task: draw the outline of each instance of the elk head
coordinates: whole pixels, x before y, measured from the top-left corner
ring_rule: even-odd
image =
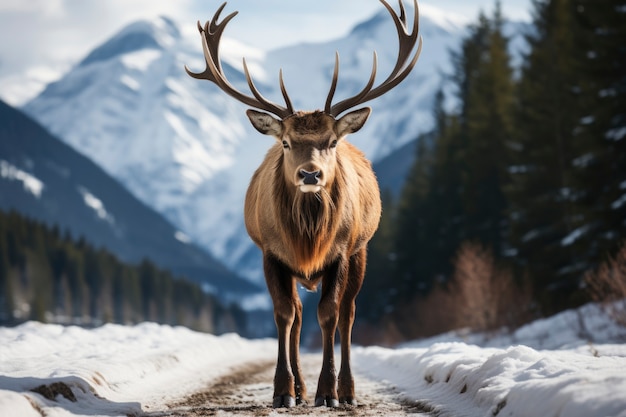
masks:
[[[336,152],[340,141],[348,134],[358,131],[365,123],[370,113],[370,108],[364,108],[345,115],[338,120],[332,116],[321,111],[311,112],[299,112],[282,120],[277,119],[267,114],[253,110],[248,110],[247,114],[253,125],[260,132],[274,137],[282,144],[284,156],[283,164],[286,181],[292,184],[302,192],[318,192],[332,183],[336,162]]]
[[[285,106],[274,103],[265,98],[257,89],[250,74],[244,57],[243,68],[252,96],[244,94],[234,88],[225,77],[219,57],[219,46],[221,37],[227,24],[238,12],[233,12],[220,23],[217,22],[226,2],[218,9],[211,21],[207,21],[204,27],[198,22],[207,69],[200,73],[191,72],[185,65],[186,72],[194,78],[210,80],[225,92],[245,104],[264,111],[248,110],[247,114],[253,126],[261,133],[273,136],[284,147],[284,160],[285,178],[302,192],[317,192],[332,183],[336,161],[336,151],[342,140],[347,135],[357,131],[364,125],[371,111],[368,107],[353,111],[339,118],[339,115],[354,107],[378,97],[393,88],[405,78],[415,65],[421,52],[422,40],[418,35],[418,22],[419,18],[417,0],[414,0],[414,24],[410,33],[407,29],[405,9],[401,0],[399,17],[386,1],[380,0],[392,16],[399,38],[399,46],[397,62],[390,75],[378,86],[374,87],[377,67],[377,55],[374,51],[372,69],[369,80],[365,86],[358,94],[333,105],[332,102],[338,80],[339,64],[339,56],[336,52],[334,71],[330,89],[326,102],[324,111],[304,112],[294,111],[283,81],[282,69],[279,73],[279,84],[285,102]],[[417,51],[409,61],[413,50],[419,40]]]

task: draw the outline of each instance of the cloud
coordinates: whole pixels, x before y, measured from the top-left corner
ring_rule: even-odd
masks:
[[[79,59],[91,49],[103,42],[126,24],[139,19],[151,18],[160,15],[166,15],[177,19],[184,18],[190,7],[191,0],[166,1],[162,0],[135,0],[131,1],[119,0],[94,1],[74,0],[30,0],[26,2],[17,2],[13,0],[0,0],[0,25],[5,33],[9,33],[13,36],[1,36],[0,41],[0,54],[3,58],[0,74],[13,72],[21,68],[48,63],[73,62]]]
[[[26,1],[0,0],[0,24],[3,34],[0,38],[0,96],[14,105],[19,105],[31,96],[37,93],[49,82],[57,79],[91,50],[104,42],[127,24],[140,19],[149,19],[161,15],[169,16],[176,20],[190,20],[191,0],[168,1],[164,0],[32,0]]]

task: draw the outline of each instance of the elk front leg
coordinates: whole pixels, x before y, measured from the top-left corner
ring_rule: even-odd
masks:
[[[291,331],[290,348],[290,355],[291,367],[295,380],[295,386],[296,404],[307,403],[307,391],[303,376],[301,371],[299,351],[302,322],[302,303],[296,291],[294,301],[295,299],[295,316]]]
[[[350,258],[349,265],[348,278],[345,291],[341,300],[339,316],[339,331],[341,343],[341,364],[338,382],[338,387],[339,403],[356,406],[357,404],[355,397],[354,380],[351,370],[350,361],[351,339],[352,331],[355,315],[355,300],[357,295],[361,288],[365,272],[366,258],[366,249],[364,248]]]
[[[296,405],[296,398],[294,378],[290,361],[290,353],[291,331],[296,315],[296,304],[294,296],[298,297],[294,281],[286,267],[277,259],[270,254],[264,254],[264,269],[267,286],[274,305],[274,317],[277,330],[278,346],[278,355],[274,380],[273,408],[285,407],[289,408]]]
[[[339,260],[330,266],[324,275],[322,285],[322,293],[318,308],[318,321],[322,332],[323,354],[323,363],[319,378],[317,391],[315,399],[315,406],[320,406],[337,407],[339,404],[336,386],[337,380],[334,359],[334,344],[339,314],[339,305],[341,297],[343,291],[342,286],[345,282],[347,265],[345,261]]]

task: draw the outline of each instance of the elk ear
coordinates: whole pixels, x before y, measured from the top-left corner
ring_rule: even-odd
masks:
[[[260,112],[250,109],[246,111],[247,115],[255,129],[261,133],[266,135],[270,135],[279,138],[282,134],[282,122],[266,113]]]
[[[339,119],[336,123],[336,127],[337,135],[339,138],[343,137],[348,134],[356,132],[361,129],[367,120],[371,112],[371,107],[366,107],[361,109],[353,111],[345,115]]]

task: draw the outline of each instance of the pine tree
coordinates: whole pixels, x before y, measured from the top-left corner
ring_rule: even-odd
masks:
[[[461,134],[464,140],[462,194],[465,219],[465,240],[477,241],[492,248],[496,254],[502,254],[504,250],[504,242],[507,202],[503,192],[508,182],[507,147],[513,131],[513,119],[514,89],[513,74],[508,51],[508,40],[503,33],[503,19],[498,1],[493,17],[489,20],[481,14],[478,24],[464,46],[463,56],[465,63],[462,67],[460,84],[464,86],[462,93]]]
[[[418,291],[425,292],[429,289],[433,276],[424,264],[430,260],[427,251],[429,243],[429,231],[427,227],[429,219],[431,205],[428,199],[430,190],[430,172],[432,168],[431,152],[426,143],[426,136],[421,136],[416,147],[416,158],[402,191],[398,205],[397,224],[394,246],[395,246],[394,272],[390,296],[394,303],[405,301]]]
[[[64,251],[67,255],[66,274],[68,285],[68,289],[71,296],[71,303],[69,311],[72,317],[78,318],[82,318],[86,313],[88,302],[88,293],[84,275],[85,268],[82,252],[78,251],[73,245],[65,245]]]
[[[531,48],[524,61],[518,95],[518,110],[511,166],[512,182],[508,190],[511,226],[510,238],[518,261],[532,279],[534,288],[546,312],[557,311],[572,304],[571,296],[578,286],[580,272],[584,267],[574,245],[579,233],[576,207],[584,192],[575,181],[574,162],[579,156],[580,145],[575,134],[578,123],[584,115],[581,94],[581,77],[574,39],[576,28],[573,23],[570,0],[534,1],[534,18],[535,32],[526,38]]]
[[[368,255],[365,281],[357,299],[357,315],[368,321],[375,323],[383,316],[389,303],[392,290],[394,286],[394,256],[393,237],[395,232],[394,227],[394,211],[392,195],[388,190],[383,190],[381,195],[383,211],[378,229],[368,246]]]
[[[13,320],[13,314],[15,306],[14,299],[14,286],[12,274],[10,272],[10,267],[8,259],[8,254],[6,240],[6,231],[0,222],[0,324],[11,324]]]
[[[581,62],[582,94],[586,112],[579,121],[576,132],[581,144],[577,157],[573,161],[577,182],[584,193],[577,214],[579,219],[578,226],[582,236],[577,242],[587,254],[586,267],[596,266],[607,256],[616,252],[626,236],[626,49],[623,44],[626,37],[626,0],[608,0],[600,2],[587,0],[573,0],[572,10],[578,29],[575,33],[578,56]]]
[[[157,320],[156,291],[157,293],[156,284],[156,273],[155,269],[151,263],[144,259],[139,266],[139,275],[142,300],[144,300],[143,305],[143,316],[144,320],[154,321]]]
[[[87,295],[89,302],[87,308],[88,309],[87,314],[94,320],[98,321],[102,319],[102,299],[101,295],[103,283],[103,277],[99,267],[97,252],[90,247],[84,254],[84,271],[85,283],[87,290]]]

